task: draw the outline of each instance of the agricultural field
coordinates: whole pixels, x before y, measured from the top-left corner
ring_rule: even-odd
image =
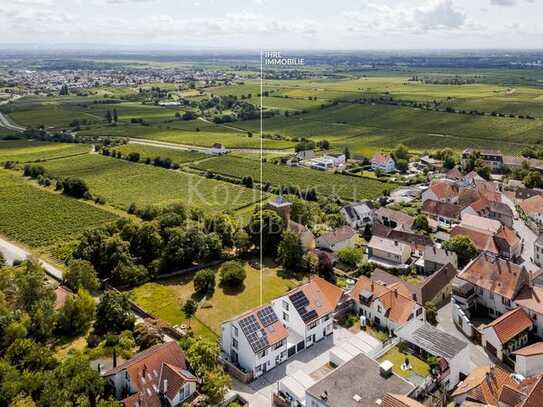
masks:
[[[83,154],[89,152],[91,146],[83,144],[74,144],[56,143],[35,141],[23,140],[13,140],[11,141],[0,141],[0,162],[15,161],[23,163],[28,162],[47,160]]]
[[[303,190],[314,188],[318,194],[330,195],[337,194],[346,200],[375,199],[382,195],[384,191],[393,189],[395,184],[382,182],[372,179],[342,175],[305,168],[290,167],[282,165],[263,163],[263,182],[278,186],[296,186]],[[198,169],[241,178],[245,176],[251,176],[255,180],[260,179],[260,165],[259,161],[229,156],[222,156],[195,163],[194,167]]]
[[[414,150],[422,151],[445,147],[461,150],[467,147],[496,148],[517,152],[526,146],[539,143],[543,129],[543,121],[537,120],[481,116],[419,110],[414,108],[380,105],[341,104],[320,111],[293,117],[278,117],[267,119],[263,122],[264,133],[279,134],[290,137],[304,137],[316,140],[326,138],[331,142],[333,148],[342,149],[347,145],[353,153],[368,154],[383,149],[389,149],[402,142]],[[248,130],[256,131],[261,125],[257,120],[243,123]]]
[[[220,323],[260,305],[260,271],[246,264],[247,277],[241,290],[233,291],[220,286],[220,276],[216,275],[216,287],[210,298],[206,299],[190,323],[196,334],[216,338],[220,333]],[[129,292],[130,297],[139,305],[148,312],[172,324],[188,323],[181,307],[183,303],[194,295],[193,273],[177,278],[148,283],[134,289]],[[263,270],[262,278],[263,284],[263,302],[266,303],[304,282],[292,277],[283,276],[279,269],[269,261],[267,266]],[[162,301],[155,301],[158,297]]]
[[[87,183],[92,193],[104,197],[108,204],[120,209],[125,209],[133,202],[139,207],[150,205],[165,205],[175,202],[181,202],[188,206],[200,208],[212,212],[231,210],[233,211],[257,202],[260,198],[258,191],[227,183],[218,181],[179,171],[168,170],[150,165],[133,163],[123,160],[95,154],[51,161],[44,164],[47,172],[53,176],[64,177],[72,176],[84,179]]]
[[[0,169],[0,203],[0,234],[5,236],[9,239],[20,242],[33,248],[42,249],[55,244],[75,239],[83,230],[101,225],[116,220],[117,216],[109,212],[82,201],[67,197],[60,194],[43,190],[31,184],[18,173]]]
[[[182,164],[195,161],[206,158],[209,158],[209,155],[201,152],[169,148],[164,148],[138,144],[127,144],[111,149],[114,151],[120,151],[123,155],[127,155],[130,153],[136,152],[140,154],[140,160],[145,160],[146,158],[153,159],[157,157],[160,157],[164,159],[169,158],[173,163]]]
[[[260,148],[260,139],[256,134],[249,136],[246,131],[236,131],[225,127],[207,123],[199,120],[190,123],[182,122],[171,123],[168,127],[164,126],[130,126],[102,127],[90,130],[81,131],[79,134],[86,135],[140,138],[179,144],[192,145],[200,147],[210,147],[216,143],[222,143],[228,148],[238,148],[256,149]],[[293,142],[282,140],[263,139],[263,144],[265,149],[288,149],[294,146]],[[188,125],[199,129],[201,131],[186,129]],[[241,125],[236,122],[235,125]],[[180,128],[172,127],[179,126]]]

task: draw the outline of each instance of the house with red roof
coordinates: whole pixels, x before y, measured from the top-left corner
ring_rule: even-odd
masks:
[[[379,171],[383,173],[390,173],[396,171],[395,163],[391,156],[382,153],[378,153],[373,156],[371,160],[371,167],[373,171]]]
[[[197,379],[188,369],[184,354],[176,342],[169,342],[153,346],[137,354],[122,364],[103,373],[103,377],[110,383],[115,390],[115,394],[125,407],[150,407],[177,406],[190,399],[196,390]]]
[[[496,319],[482,328],[482,346],[493,355],[500,360],[504,360],[505,356],[509,356],[514,351],[521,348],[527,344],[529,331],[533,328],[533,323],[528,314],[521,308],[516,308],[496,318]]]

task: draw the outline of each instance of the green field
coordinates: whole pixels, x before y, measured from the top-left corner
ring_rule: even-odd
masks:
[[[138,164],[95,154],[89,155],[52,161],[44,164],[48,173],[54,176],[66,177],[71,176],[82,178],[87,182],[92,193],[106,198],[108,204],[121,209],[125,209],[133,202],[139,207],[150,205],[165,205],[175,202],[182,202],[188,206],[201,208],[212,212],[216,211],[235,210],[259,201],[258,191],[178,171],[174,171],[143,164]]]
[[[260,305],[260,271],[246,264],[247,277],[241,290],[231,291],[220,286],[220,277],[216,276],[216,286],[212,295],[198,310],[191,322],[191,326],[196,334],[215,338],[220,335],[220,323]],[[188,323],[184,314],[181,309],[182,304],[194,295],[193,273],[178,278],[145,284],[130,291],[129,295],[135,302],[148,312],[172,324]],[[282,277],[276,268],[271,265],[264,268],[262,273],[263,301],[265,303],[281,295],[300,284],[299,280],[287,277]]]
[[[134,152],[140,153],[140,160],[143,160],[147,158],[153,159],[157,157],[168,158],[174,162],[180,164],[186,163],[210,157],[209,155],[204,153],[194,151],[166,148],[136,144],[128,144],[113,148],[114,151],[119,151],[124,155]]]
[[[75,238],[85,229],[98,226],[118,219],[115,215],[85,202],[66,197],[60,194],[46,191],[32,185],[20,175],[16,173],[0,170],[0,233],[8,238],[35,248],[43,248],[59,243],[64,243]]]
[[[15,140],[13,141],[0,141],[0,163],[7,161],[29,162],[43,160],[47,160],[87,153],[91,146],[83,144],[73,144],[55,143],[24,140]]]
[[[346,200],[375,199],[382,195],[383,191],[393,189],[395,184],[381,182],[376,180],[365,178],[342,175],[305,168],[292,167],[267,163],[263,163],[263,179],[264,183],[268,182],[276,186],[296,186],[303,190],[310,188],[315,188],[318,194],[330,195],[335,193]],[[258,161],[230,156],[223,156],[202,161],[193,165],[197,169],[238,177],[251,176],[255,181],[260,179],[260,165]]]

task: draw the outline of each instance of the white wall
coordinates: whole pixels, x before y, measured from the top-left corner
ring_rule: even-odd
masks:
[[[516,358],[515,368],[515,372],[520,374],[526,377],[537,375],[543,373],[543,355],[523,356],[517,355]]]

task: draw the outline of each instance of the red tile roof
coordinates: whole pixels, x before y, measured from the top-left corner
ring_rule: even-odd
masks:
[[[503,259],[483,253],[478,256],[478,257],[468,264],[458,277],[475,285],[512,300],[523,286],[529,281],[529,277],[528,273],[524,267]]]
[[[521,201],[518,204],[524,213],[528,215],[534,213],[543,213],[543,197],[540,195],[536,195]]]
[[[519,407],[539,407],[543,406],[543,375],[539,377],[539,378],[525,400]]]
[[[460,236],[464,236],[469,238],[473,243],[475,247],[478,252],[485,251],[497,255],[499,254],[499,250],[495,243],[492,235],[481,230],[477,230],[459,225],[457,225],[451,229],[450,234],[451,237]]]
[[[498,338],[502,344],[506,344],[507,342],[526,330],[531,329],[533,325],[532,321],[526,312],[521,308],[516,308],[497,318],[493,321],[485,326],[485,329],[492,328],[495,332]]]
[[[499,393],[505,384],[513,388],[518,388],[517,384],[507,371],[497,366],[488,365],[474,369],[457,387],[451,395],[454,397],[465,395],[467,400],[474,401],[484,404],[496,405]]]
[[[515,298],[515,302],[520,306],[524,308],[528,309],[541,315],[543,315],[543,288],[536,286],[530,287],[526,285],[522,289]]]
[[[543,354],[543,341],[541,342],[537,342],[517,350],[513,352],[514,355],[521,356],[530,356],[539,355]]]
[[[376,153],[371,160],[371,163],[377,165],[385,165],[392,159],[390,156],[379,153]]]

